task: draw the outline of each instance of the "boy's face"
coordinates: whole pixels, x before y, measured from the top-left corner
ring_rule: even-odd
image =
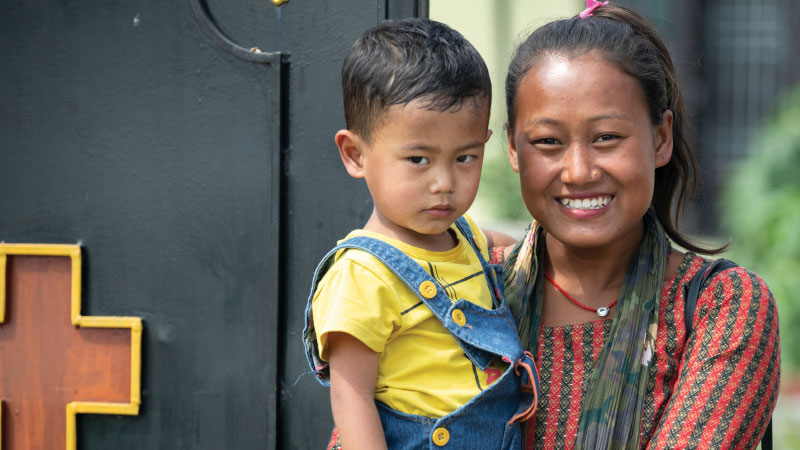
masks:
[[[478,190],[485,144],[490,134],[488,127],[488,101],[478,103],[468,99],[461,106],[444,112],[428,109],[425,100],[416,100],[404,105],[394,105],[387,110],[372,135],[371,143],[363,143],[362,160],[363,173],[374,201],[374,212],[368,223],[368,228],[417,246],[425,247],[434,242],[441,242],[442,235],[456,219],[465,213],[474,200]]]

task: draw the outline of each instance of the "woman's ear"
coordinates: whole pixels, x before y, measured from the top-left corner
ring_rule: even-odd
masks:
[[[654,129],[655,157],[655,167],[662,167],[669,163],[673,150],[673,135],[672,131],[673,119],[673,114],[671,110],[666,110],[663,114],[662,124]]]
[[[355,178],[364,178],[364,149],[365,145],[362,138],[358,134],[346,129],[342,129],[337,132],[335,136],[335,141],[338,148],[343,163],[349,175]]]
[[[514,139],[511,132],[508,128],[508,122],[505,126],[507,135],[508,145],[507,149],[509,161],[512,168],[514,172],[519,173],[519,168],[516,149]]]

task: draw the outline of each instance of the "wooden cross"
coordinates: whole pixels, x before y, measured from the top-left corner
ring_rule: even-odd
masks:
[[[76,414],[81,413],[138,415],[140,401],[141,349],[142,321],[135,317],[115,317],[81,316],[81,251],[78,245],[0,244],[0,449],[77,449]]]

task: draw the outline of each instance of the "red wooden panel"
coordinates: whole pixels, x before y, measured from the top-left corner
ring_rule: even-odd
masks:
[[[65,449],[66,405],[72,401],[96,401],[128,403],[130,398],[131,356],[131,333],[130,329],[78,328],[71,324],[70,311],[71,266],[69,257],[53,256],[19,256],[9,255],[6,275],[7,289],[5,322],[0,324],[0,398],[3,402],[2,421],[2,449]]]

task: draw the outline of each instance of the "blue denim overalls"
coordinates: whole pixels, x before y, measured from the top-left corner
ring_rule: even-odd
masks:
[[[439,285],[418,263],[391,245],[376,239],[362,236],[349,239],[336,246],[324,257],[316,269],[306,311],[306,326],[303,333],[308,362],[321,384],[329,386],[327,362],[320,361],[312,317],[311,303],[317,284],[332,263],[337,252],[343,249],[352,248],[368,252],[385,264],[393,273],[407,285],[444,325],[464,351],[465,355],[481,370],[485,370],[494,358],[500,357],[509,364],[508,370],[491,385],[453,412],[438,419],[406,414],[392,409],[381,402],[376,402],[389,450],[422,449],[518,449],[522,446],[519,422],[528,419],[534,415],[538,391],[538,380],[531,354],[522,350],[514,321],[501,295],[502,276],[500,267],[487,263],[476,246],[470,229],[465,219],[461,218],[456,221],[456,225],[478,255],[493,297],[494,309],[488,310],[464,299],[452,302]]]

